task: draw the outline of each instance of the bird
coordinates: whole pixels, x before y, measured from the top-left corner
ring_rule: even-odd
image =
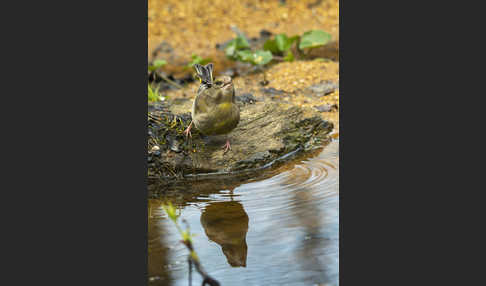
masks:
[[[221,135],[230,133],[238,124],[240,120],[240,111],[235,99],[235,89],[231,77],[227,76],[221,76],[213,81],[213,64],[210,63],[204,66],[199,64],[194,65],[195,69],[200,80],[200,85],[193,103],[191,115],[192,115],[192,120],[187,128],[183,133],[187,136],[191,136],[190,132],[193,124],[203,135]],[[232,148],[228,136],[226,138],[226,144],[222,147],[225,153]]]

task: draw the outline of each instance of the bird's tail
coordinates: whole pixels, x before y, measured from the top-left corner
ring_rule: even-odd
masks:
[[[214,64],[210,63],[205,66],[203,66],[199,64],[195,64],[194,66],[196,70],[198,76],[201,80],[201,83],[207,85],[211,86],[213,83],[213,65]]]

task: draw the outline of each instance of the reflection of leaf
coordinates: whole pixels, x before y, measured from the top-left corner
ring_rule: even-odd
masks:
[[[304,33],[301,38],[300,44],[299,45],[299,49],[310,48],[324,45],[328,43],[331,39],[331,35],[321,30],[313,30]]]
[[[149,65],[148,70],[152,72],[158,69],[167,63],[165,60],[161,59],[157,60],[155,60],[152,65]]]

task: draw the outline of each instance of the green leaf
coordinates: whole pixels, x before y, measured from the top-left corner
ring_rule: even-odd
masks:
[[[239,50],[243,49],[250,48],[250,46],[247,40],[244,35],[239,34],[235,40],[236,40],[236,48]]]
[[[253,64],[262,65],[264,65],[271,61],[273,57],[271,52],[269,51],[257,50],[253,55]]]
[[[182,236],[184,241],[192,241],[189,233],[187,230],[183,230],[182,232]]]
[[[321,46],[327,44],[331,39],[331,35],[328,33],[321,30],[313,30],[304,33],[301,38],[300,44],[299,45],[299,49],[311,48]]]
[[[289,40],[292,44],[293,42],[298,40],[300,37],[299,35],[296,35],[291,37],[290,36]]]
[[[149,102],[153,102],[157,101],[158,97],[156,93],[153,90],[149,84],[148,87],[148,100]]]
[[[269,51],[273,53],[278,53],[279,51],[277,44],[275,40],[272,40],[268,39],[264,44],[263,49]]]
[[[149,65],[148,70],[152,72],[158,69],[167,63],[165,60],[161,59],[157,60],[155,60],[152,65]]]
[[[167,205],[162,205],[163,208],[169,217],[169,218],[175,222],[176,222],[177,218],[176,210],[172,204],[170,203]]]
[[[284,58],[285,61],[289,61],[290,62],[294,60],[294,56],[292,52],[290,51],[288,51],[288,52]]]
[[[192,57],[192,61],[185,67],[190,68],[191,68],[196,64],[206,65],[208,63],[212,61],[212,59],[210,58],[203,58],[198,55],[194,54],[190,57]]]
[[[232,41],[228,43],[227,47],[225,49],[225,53],[227,57],[234,57],[236,50],[236,40],[232,40]]]
[[[237,54],[237,59],[244,62],[252,62],[253,58],[253,52],[250,50],[244,50],[242,51],[238,51]]]
[[[246,38],[242,35],[238,35],[235,39],[231,40],[227,45],[225,49],[225,52],[226,56],[235,60],[237,57],[237,52],[243,50],[251,48]]]
[[[289,40],[289,39],[286,34],[279,34],[275,36],[275,38],[276,44],[279,50],[283,52],[289,49],[291,44],[291,43]]]
[[[237,52],[237,59],[243,62],[248,62],[253,64],[254,65],[262,65],[266,64],[271,61],[273,57],[271,52],[267,51],[259,50],[255,52],[253,52],[250,50],[246,50],[242,51]]]

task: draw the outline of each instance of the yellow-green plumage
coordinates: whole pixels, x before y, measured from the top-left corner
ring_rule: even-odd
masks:
[[[193,104],[192,115],[192,119],[195,126],[200,132],[206,135],[220,135],[229,133],[238,125],[240,117],[239,107],[235,103],[234,87],[230,77],[223,77],[219,80],[216,80],[213,84],[212,79],[206,79],[207,84],[205,85],[205,80],[203,77],[201,87],[200,87]],[[212,66],[210,70],[210,76],[212,76]]]

